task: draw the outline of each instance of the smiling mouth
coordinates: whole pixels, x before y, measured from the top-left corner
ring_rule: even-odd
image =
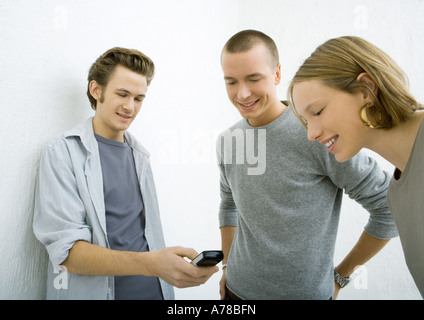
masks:
[[[325,142],[325,146],[328,148],[331,147],[336,140],[336,138],[332,138],[331,140],[326,143]]]
[[[325,145],[325,146],[329,152],[333,152],[334,148],[335,148],[335,144],[339,136],[337,135],[336,135],[331,138],[320,142],[321,145]]]
[[[130,119],[131,117],[132,116],[127,116],[123,114],[119,113],[117,113],[117,115],[125,119]]]
[[[245,110],[252,110],[256,105],[260,99],[259,99],[257,100],[256,100],[250,103],[245,104],[240,102],[237,102],[242,109]]]

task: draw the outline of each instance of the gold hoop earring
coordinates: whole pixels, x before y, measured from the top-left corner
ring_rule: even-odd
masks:
[[[375,126],[371,124],[371,123],[367,115],[366,108],[372,103],[368,102],[363,106],[362,107],[360,111],[360,118],[363,124],[367,127],[371,128],[371,129],[375,128]]]

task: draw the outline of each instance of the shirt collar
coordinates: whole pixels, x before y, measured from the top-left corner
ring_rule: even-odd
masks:
[[[94,135],[93,125],[92,122],[94,117],[90,117],[64,134],[66,138],[74,136],[80,137],[82,143],[87,150],[91,153],[97,146],[97,142]],[[134,149],[142,153],[148,157],[150,156],[149,152],[144,148],[132,134],[125,130],[125,138],[129,145]]]

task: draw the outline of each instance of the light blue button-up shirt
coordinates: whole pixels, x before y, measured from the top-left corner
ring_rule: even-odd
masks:
[[[107,237],[102,172],[97,142],[94,135],[91,117],[48,145],[43,152],[41,158],[38,178],[36,184],[33,228],[37,239],[46,246],[50,259],[47,280],[47,299],[114,299],[113,277],[97,276],[87,276],[69,273],[62,274],[63,270],[57,267],[67,258],[70,249],[76,241],[81,240],[104,247],[109,247]],[[151,251],[162,249],[165,246],[155,186],[149,160],[149,153],[129,132],[125,132],[126,141],[132,147],[137,174],[145,207],[145,236]],[[163,294],[165,299],[174,299],[173,287],[159,278]]]

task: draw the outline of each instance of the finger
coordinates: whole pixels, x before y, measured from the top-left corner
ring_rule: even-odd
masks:
[[[210,277],[210,275],[201,277],[195,277],[197,278],[191,277],[192,276],[186,274],[182,277],[181,277],[177,280],[174,281],[173,285],[179,288],[181,288],[199,286],[205,283]]]
[[[192,260],[193,259],[199,254],[197,251],[192,248],[179,247],[175,247],[174,249],[174,253],[179,256],[184,257],[186,257]]]
[[[219,269],[217,266],[201,267],[196,267],[191,264],[190,265],[186,270],[187,273],[191,276],[195,278],[198,278],[206,276],[211,276],[215,273],[219,271]]]

